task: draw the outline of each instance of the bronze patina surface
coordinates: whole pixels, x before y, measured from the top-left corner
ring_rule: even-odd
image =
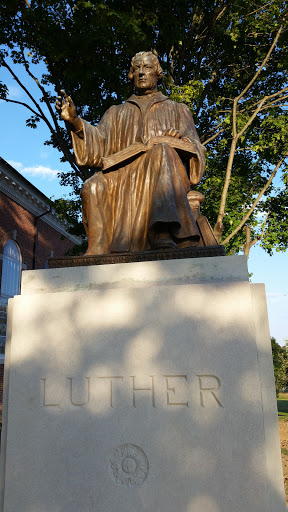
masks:
[[[205,163],[205,148],[201,145],[190,110],[186,105],[173,102],[157,90],[157,84],[162,77],[162,70],[156,57],[150,52],[140,52],[132,59],[129,77],[134,83],[135,93],[124,104],[112,106],[104,115],[96,127],[79,118],[72,100],[63,91],[57,102],[56,106],[62,117],[70,126],[74,152],[77,164],[97,169],[96,173],[84,183],[82,190],[82,204],[83,220],[88,239],[88,249],[86,255],[147,251],[147,250],[169,248],[175,249],[188,246],[209,245],[204,241],[191,209],[187,195],[192,187],[199,183],[204,171]]]
[[[48,264],[49,268],[57,268],[72,267],[109,264],[126,263],[149,261],[169,260],[174,259],[201,258],[206,257],[225,256],[225,247],[221,245],[214,245],[216,246],[202,247],[196,247],[184,248],[175,250],[171,249],[161,250],[153,250],[141,252],[111,254],[103,255],[90,255],[56,258],[49,259]]]

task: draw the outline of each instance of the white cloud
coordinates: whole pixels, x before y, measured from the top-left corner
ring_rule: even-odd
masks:
[[[20,162],[15,161],[11,160],[9,160],[8,163],[13,167],[19,171],[20,171],[20,170],[23,166],[24,165]]]
[[[52,179],[56,177],[59,171],[57,170],[50,169],[49,167],[45,167],[40,165],[39,166],[29,167],[23,167],[21,171],[22,173],[27,174],[40,176],[44,178],[48,177],[48,178]]]
[[[267,292],[267,296],[268,298],[272,298],[286,296],[287,294],[283,292]]]
[[[284,304],[287,300],[287,293],[283,292],[267,292],[267,299],[268,303],[273,304],[279,303],[280,304]]]
[[[55,170],[48,167],[42,166],[43,165],[25,167],[21,162],[18,162],[11,160],[8,163],[23,175],[35,176],[39,177],[43,179],[47,179],[50,181],[57,177],[58,172],[60,172],[59,170]]]
[[[17,86],[13,85],[8,85],[9,94],[9,98],[12,99],[17,99],[21,98],[22,95],[23,97],[23,92],[21,88]]]
[[[45,150],[41,151],[40,152],[40,156],[42,160],[48,160],[46,159],[50,158],[51,152],[48,150],[45,151]]]

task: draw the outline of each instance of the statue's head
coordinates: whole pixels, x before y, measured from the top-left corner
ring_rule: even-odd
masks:
[[[132,58],[131,65],[128,77],[130,81],[134,81],[135,87],[139,94],[144,94],[144,91],[149,92],[153,90],[157,90],[157,84],[160,83],[163,77],[163,72],[157,57],[151,52],[139,52]]]

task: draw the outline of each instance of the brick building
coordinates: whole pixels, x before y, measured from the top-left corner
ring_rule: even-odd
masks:
[[[28,269],[38,269],[45,268],[50,257],[63,257],[69,249],[80,242],[78,238],[66,232],[69,225],[67,221],[59,218],[51,206],[51,201],[3,159],[0,156],[0,297],[0,392],[2,396],[2,380],[4,364],[6,321],[6,310],[9,297],[20,293],[21,271]]]

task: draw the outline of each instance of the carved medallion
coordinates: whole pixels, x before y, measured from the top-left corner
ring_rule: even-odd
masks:
[[[141,485],[145,480],[148,474],[149,465],[147,457],[141,448],[132,444],[123,444],[115,449],[110,460],[111,473],[116,483],[122,485],[129,487],[135,487]]]

